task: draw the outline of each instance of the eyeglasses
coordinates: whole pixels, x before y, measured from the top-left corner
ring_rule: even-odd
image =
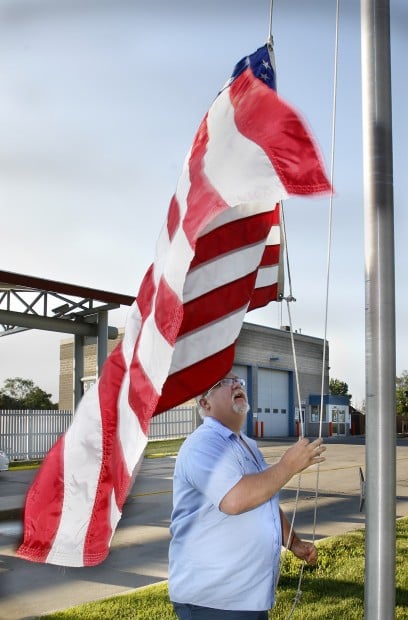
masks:
[[[212,386],[205,394],[206,397],[212,390],[213,390],[224,385],[231,385],[231,386],[238,383],[241,387],[245,387],[246,383],[244,379],[237,377],[228,377],[221,380]]]

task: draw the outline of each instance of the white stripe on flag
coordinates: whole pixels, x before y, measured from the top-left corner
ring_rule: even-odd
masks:
[[[191,155],[192,148],[190,150],[185,158],[180,176],[178,180],[176,188],[175,195],[179,204],[180,216],[182,220],[187,211],[188,207],[188,196],[191,186],[190,179],[189,166]]]
[[[60,523],[52,546],[47,558],[47,562],[61,563],[61,555],[58,551],[54,557],[55,549],[70,549],[72,557],[82,558],[86,534],[93,507],[100,474],[100,466],[102,459],[102,427],[100,415],[100,407],[98,391],[98,384],[94,384],[87,392],[80,404],[82,410],[80,416],[78,411],[64,437],[64,497]]]
[[[145,372],[152,384],[157,394],[159,394],[167,376],[167,372],[171,362],[173,348],[159,332],[156,325],[153,314],[150,314],[146,320],[142,329],[139,341],[138,352],[138,358]],[[154,355],[151,354],[154,350]]]
[[[183,298],[184,302],[188,302],[206,293],[243,277],[255,271],[257,268],[264,249],[264,240],[260,243],[244,248],[239,248],[235,251],[208,262],[189,272],[186,279]]]
[[[279,269],[279,265],[274,265],[272,266],[259,268],[256,279],[255,288],[260,288],[268,286],[274,284],[278,281]]]
[[[209,222],[201,232],[199,237],[201,237],[212,231],[222,227],[226,224],[246,219],[252,215],[256,215],[271,211],[271,204],[266,204],[262,205],[256,204],[241,204],[231,208],[227,209],[223,211]]]
[[[210,182],[231,207],[245,202],[252,203],[256,202],[262,204],[274,202],[287,197],[288,195],[265,152],[254,142],[248,139],[239,132],[234,121],[234,110],[230,100],[229,91],[225,90],[217,98],[209,110],[207,120],[209,143],[204,159],[205,172]]]
[[[234,313],[227,315],[213,323],[208,324],[192,333],[191,332],[184,337],[180,337],[177,341],[173,356],[171,368],[169,374],[172,374],[190,366],[222,350],[231,344],[231,334],[239,333],[247,308],[247,303],[245,306]]]
[[[118,404],[118,412],[119,416],[118,425],[118,429],[125,465],[130,476],[131,476],[144,451],[148,439],[142,430],[137,416],[130,406],[128,401],[129,387],[129,372],[127,371],[124,377],[120,392]]]
[[[181,226],[177,230],[171,242],[171,246],[167,254],[163,268],[163,274],[167,283],[180,300],[182,300],[184,283],[187,272],[194,253]]]
[[[135,343],[137,339],[141,326],[141,314],[136,299],[130,308],[127,316],[125,329],[121,346],[122,346],[122,352],[127,370],[129,369],[133,356]]]
[[[281,242],[281,230],[280,225],[276,225],[272,226],[268,234],[265,245],[279,245]]]
[[[110,514],[111,536],[110,535],[109,546],[110,546],[112,540],[114,535],[117,524],[121,516],[121,512],[119,510],[117,506],[116,501],[114,490],[113,489],[111,494],[110,509],[111,507]]]
[[[126,368],[118,398],[118,430],[123,453],[124,463],[130,476],[133,472],[143,453],[147,442],[147,438],[142,430],[137,416],[130,406],[128,399],[130,379],[129,374],[129,369],[133,356],[135,343],[139,333],[141,325],[141,316],[136,300],[130,308],[126,322],[126,327],[121,346]]]

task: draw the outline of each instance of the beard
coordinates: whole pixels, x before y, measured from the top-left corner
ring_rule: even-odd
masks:
[[[232,407],[233,411],[239,415],[244,416],[246,415],[249,409],[249,405],[246,401],[241,403],[235,402],[234,402]]]

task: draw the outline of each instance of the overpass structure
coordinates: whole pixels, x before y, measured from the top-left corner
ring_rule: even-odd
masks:
[[[117,328],[108,325],[108,312],[123,305],[129,306],[134,302],[134,297],[126,295],[5,271],[0,271],[0,337],[31,329],[37,329],[72,334],[74,335],[74,380],[75,408],[82,396],[82,381],[84,366],[84,345],[96,339],[97,349],[97,375],[99,375],[108,351],[108,339],[115,339],[118,334]]]

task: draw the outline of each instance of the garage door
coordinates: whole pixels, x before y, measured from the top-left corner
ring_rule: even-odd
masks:
[[[267,369],[258,369],[258,407],[257,418],[258,422],[263,422],[263,431],[264,437],[280,437],[289,435],[289,376],[287,372]]]

